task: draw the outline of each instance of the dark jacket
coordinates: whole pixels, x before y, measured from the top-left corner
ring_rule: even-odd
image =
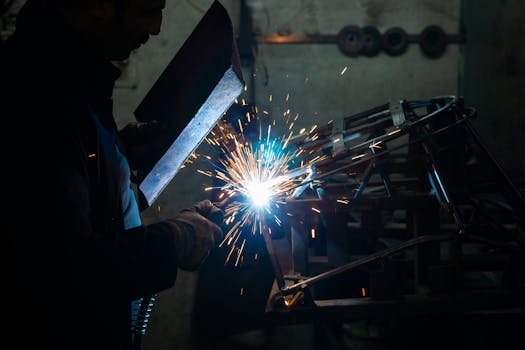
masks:
[[[130,301],[173,286],[177,271],[174,240],[170,225],[164,222],[124,231],[120,195],[122,174],[116,164],[115,138],[116,128],[112,113],[112,89],[120,73],[111,63],[100,57],[60,15],[33,0],[29,0],[17,20],[17,29],[0,51],[0,101],[2,128],[2,182],[5,208],[2,219],[4,238],[4,287],[7,291],[6,337],[4,342],[18,349],[124,349],[129,345]]]

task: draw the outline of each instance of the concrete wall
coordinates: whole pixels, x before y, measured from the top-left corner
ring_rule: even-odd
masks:
[[[331,119],[335,120],[382,104],[393,98],[415,99],[447,94],[456,94],[459,64],[458,45],[450,45],[444,55],[436,61],[425,57],[416,44],[411,44],[405,54],[394,58],[384,53],[372,58],[362,56],[351,58],[341,53],[336,44],[272,45],[260,45],[256,65],[256,104],[261,105],[278,115],[288,108],[300,114],[299,123],[306,127],[315,124],[322,124]],[[253,7],[266,14],[257,16],[255,26],[262,34],[275,33],[337,34],[345,25],[375,25],[382,33],[392,26],[401,26],[408,34],[418,34],[428,24],[440,25],[447,33],[457,33],[459,28],[459,1],[428,1],[408,0],[402,1],[368,0],[352,1],[334,0],[330,1],[298,0],[287,1],[285,5],[277,0],[251,1]],[[288,103],[284,103],[284,98],[290,92],[291,97]],[[269,94],[273,94],[273,102],[269,104]],[[344,75],[339,74],[347,67]],[[268,75],[263,74],[266,68]]]

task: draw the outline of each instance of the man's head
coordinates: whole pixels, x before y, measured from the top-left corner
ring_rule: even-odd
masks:
[[[162,11],[165,5],[165,0],[50,0],[57,4],[71,24],[75,26],[86,39],[99,49],[104,56],[111,60],[123,60],[129,57],[130,53],[146,42],[150,35],[157,35],[160,31],[162,16]]]

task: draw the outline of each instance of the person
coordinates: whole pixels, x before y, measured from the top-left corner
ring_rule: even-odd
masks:
[[[135,347],[130,330],[133,302],[174,286],[178,269],[193,271],[198,269],[221,237],[222,212],[206,198],[169,218],[149,225],[142,224],[124,146],[121,142],[113,115],[112,90],[120,73],[114,62],[126,59],[131,52],[159,33],[165,0],[26,0],[17,17],[16,30],[0,50],[0,104],[2,120],[3,190],[7,204],[2,211],[4,274],[5,317],[4,342],[17,349],[77,349],[130,349]]]

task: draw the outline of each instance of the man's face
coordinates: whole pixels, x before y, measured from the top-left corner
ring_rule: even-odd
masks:
[[[139,47],[147,41],[150,35],[155,35],[159,34],[162,20],[162,11],[165,6],[165,0],[122,0],[123,8],[117,8],[113,17],[102,39],[104,43],[104,50],[110,60],[123,60],[128,58],[131,52]]]

